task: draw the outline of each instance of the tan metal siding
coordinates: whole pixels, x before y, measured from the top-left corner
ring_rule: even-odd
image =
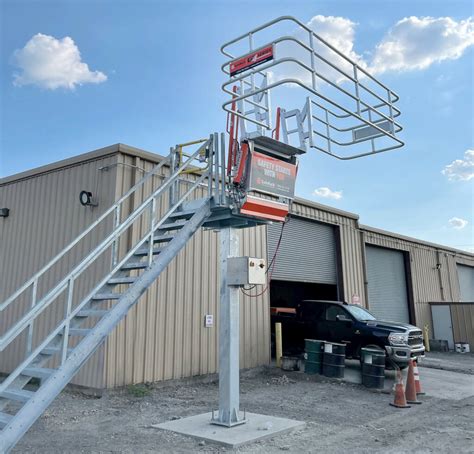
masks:
[[[217,232],[200,229],[178,255],[109,337],[106,342],[105,369],[107,387],[119,386],[132,383],[149,382],[218,372],[219,268],[219,243]],[[267,293],[257,298],[241,297],[241,368],[247,368],[270,363],[269,297]],[[116,194],[117,199],[143,174],[139,168],[149,171],[155,163],[122,153],[119,158],[120,162],[128,165],[119,165]],[[264,227],[240,230],[242,254],[266,257],[266,241]],[[214,314],[214,328],[204,328],[205,314]],[[166,202],[160,205],[160,211],[164,213]],[[143,200],[136,198],[135,205]],[[152,188],[148,187],[142,197]],[[138,237],[139,232],[135,231],[134,236]],[[158,178],[154,185],[159,185]],[[204,195],[202,189],[199,196]]]
[[[0,185],[0,205],[10,208],[10,217],[0,220],[0,302],[4,300],[47,263],[106,210],[114,201],[115,176],[114,172],[98,172],[98,167],[115,163],[116,155],[110,156],[39,174]],[[87,237],[55,266],[47,274],[39,284],[39,297],[55,285],[74,264],[78,263],[105,234],[110,224],[107,219],[93,237]],[[98,351],[73,379],[73,383],[93,387],[103,387],[103,351]],[[42,340],[62,317],[64,312],[64,301],[58,300],[37,320],[35,332],[35,344]],[[24,356],[25,346],[24,334],[0,355],[0,370],[5,372],[13,369]],[[12,306],[3,313],[0,322],[0,333],[3,333],[29,309],[25,298],[19,298]],[[93,209],[81,206],[78,197],[81,189],[91,190],[99,197],[99,206]],[[79,294],[83,293],[93,285],[97,278],[94,270],[78,279],[76,288]],[[97,271],[104,267],[104,257],[95,265]]]
[[[457,280],[456,263],[474,264],[474,257],[467,254],[453,252],[452,250],[445,250],[441,247],[436,247],[372,231],[365,230],[365,243],[409,252],[410,257],[411,279],[416,324],[420,327],[429,325],[431,334],[433,330],[429,302],[459,302],[459,284]],[[437,264],[442,265],[437,268]]]
[[[471,352],[474,347],[474,304],[462,303],[464,304],[450,304],[451,311],[453,331],[454,342],[466,342],[470,344]]]

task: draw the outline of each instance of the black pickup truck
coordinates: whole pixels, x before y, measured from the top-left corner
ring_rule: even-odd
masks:
[[[346,357],[360,359],[360,348],[365,347],[370,347],[382,349],[386,352],[388,368],[395,365],[404,369],[408,364],[409,359],[423,357],[425,350],[422,333],[420,329],[414,326],[397,322],[391,322],[378,320],[368,311],[360,306],[334,301],[306,300],[299,303],[294,309],[284,308],[271,308],[272,332],[275,322],[281,322],[283,334],[283,354],[298,354],[304,352],[304,339],[315,339],[346,344]]]

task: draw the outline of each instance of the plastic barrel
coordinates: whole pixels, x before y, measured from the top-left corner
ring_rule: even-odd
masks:
[[[384,389],[385,369],[385,351],[367,348],[361,349],[362,367],[362,384],[368,388],[379,389]]]
[[[325,343],[324,349],[322,374],[327,377],[340,378],[344,378],[345,362],[345,344],[329,343]]]
[[[323,353],[325,341],[306,339],[305,342],[305,351],[306,355],[305,368],[305,373],[310,374],[321,374],[322,369]]]

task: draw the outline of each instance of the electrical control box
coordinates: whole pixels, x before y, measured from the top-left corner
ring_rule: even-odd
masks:
[[[228,277],[227,284],[232,286],[255,285],[259,284],[263,285],[267,283],[266,268],[266,259],[248,257],[228,257],[227,274]]]

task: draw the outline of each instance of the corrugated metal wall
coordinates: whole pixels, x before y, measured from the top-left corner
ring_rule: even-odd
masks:
[[[183,377],[216,372],[218,367],[218,285],[219,281],[218,256],[218,238],[216,232],[200,230],[106,341],[105,347],[90,360],[74,379],[74,383],[92,387],[113,386]],[[0,185],[0,205],[11,209],[10,218],[0,219],[0,297],[2,301],[87,227],[143,175],[143,170],[150,170],[155,163],[148,153],[126,151],[83,161],[45,173]],[[456,263],[474,266],[474,257],[467,255],[359,227],[357,216],[297,198],[291,208],[293,214],[335,226],[339,244],[344,298],[349,303],[355,294],[366,306],[365,279],[365,243],[408,251],[409,255],[417,325],[431,324],[429,301],[459,301],[459,286]],[[241,297],[241,366],[246,368],[268,363],[270,359],[269,292],[256,298]],[[241,254],[266,258],[266,226],[241,230]],[[43,292],[99,241],[110,224],[66,258],[61,267],[54,269],[39,292]],[[21,341],[0,356],[0,371],[9,370],[19,361],[25,345]],[[0,333],[4,332],[26,309],[24,301],[20,301],[0,319]],[[92,209],[79,206],[78,195],[83,188],[99,193],[99,208]],[[41,321],[38,332],[43,336],[62,314],[62,306],[56,305]],[[458,318],[452,317],[458,331],[474,329],[465,320],[473,314],[463,306]],[[123,217],[153,189],[150,183],[139,197],[124,206]],[[214,314],[215,324],[213,328],[204,328],[205,314]],[[81,285],[85,288],[94,282],[94,276],[86,275]],[[138,238],[139,230],[137,226],[129,234],[130,243]],[[97,167],[112,166],[108,172],[98,172]],[[166,202],[160,205],[161,210],[166,209]],[[105,262],[98,262],[98,267],[106,266]],[[127,245],[122,243],[122,254]]]
[[[219,269],[218,265],[219,249],[217,232],[200,229],[173,261],[109,337],[106,343],[105,368],[105,381],[107,388],[133,383],[171,379],[216,372],[218,368]],[[267,293],[256,298],[241,297],[241,367],[246,368],[269,363],[270,356],[269,297]],[[120,160],[124,165],[119,165],[116,198],[128,190],[135,180],[139,179],[143,172],[137,169],[150,170],[155,163],[138,157],[121,154]],[[265,227],[240,230],[242,255],[266,257]],[[204,328],[205,314],[214,314],[214,328]],[[134,204],[141,202],[137,199]]]
[[[440,248],[379,232],[364,227],[364,241],[370,244],[409,252],[409,261],[411,276],[410,283],[413,290],[413,298],[416,324],[421,327],[428,323],[431,334],[433,330],[429,302],[460,302],[460,291],[456,267],[457,263],[469,264],[474,265],[474,258],[468,254],[447,249]],[[457,328],[461,329],[460,324]]]
[[[10,217],[0,219],[0,301],[3,301],[56,255],[111,206],[114,200],[115,171],[104,172],[98,171],[98,167],[114,164],[117,158],[116,154],[43,173],[8,183],[0,185],[0,206],[10,208]],[[107,219],[93,237],[87,237],[53,267],[39,283],[38,298],[51,288],[102,239],[111,224]],[[73,383],[94,387],[103,387],[103,352],[99,351],[91,358],[74,379]],[[64,301],[60,298],[56,303],[51,305],[35,324],[35,344],[42,340],[64,315]],[[0,372],[11,371],[24,357],[26,332],[0,355]],[[24,298],[18,298],[2,315],[0,322],[0,333],[3,333],[29,309],[29,302]],[[98,198],[99,206],[93,209],[81,206],[79,202],[79,192],[84,189],[92,191]],[[97,278],[89,272],[79,280],[75,288],[82,293],[92,286]],[[104,258],[98,259],[97,270],[104,266]]]
[[[465,303],[461,304],[450,304],[453,329],[454,342],[466,342],[470,344],[471,352],[474,348],[474,303]]]

